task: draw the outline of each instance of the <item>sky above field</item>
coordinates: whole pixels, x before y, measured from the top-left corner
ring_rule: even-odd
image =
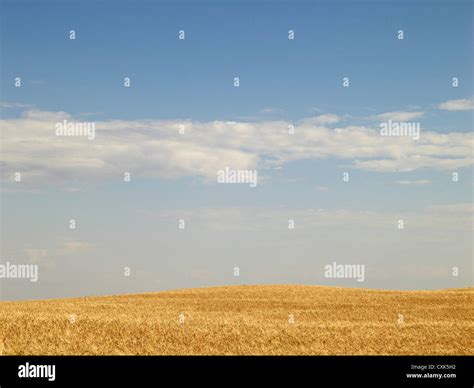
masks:
[[[0,279],[1,299],[31,299],[134,292],[230,284],[295,283],[395,289],[432,289],[472,285],[472,242],[473,6],[470,1],[219,1],[123,1],[2,1],[0,14],[1,62],[1,263],[38,264],[39,276],[37,283],[22,279]],[[258,184],[220,184],[215,175],[224,168],[258,172]],[[326,264],[365,265],[365,280],[326,278]],[[57,126],[66,123],[94,123],[95,136],[57,136]],[[381,136],[381,124],[409,123],[420,128],[419,136]]]

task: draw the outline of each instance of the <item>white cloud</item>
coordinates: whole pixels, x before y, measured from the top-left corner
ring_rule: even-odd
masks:
[[[89,243],[84,241],[77,241],[71,240],[63,243],[61,247],[56,250],[56,255],[62,256],[67,255],[71,255],[85,251],[92,247],[93,246]]]
[[[425,113],[421,111],[408,112],[410,111],[395,111],[393,112],[388,112],[381,114],[373,116],[371,117],[374,119],[384,121],[390,120],[404,122],[404,121],[408,121],[422,117]]]
[[[301,119],[301,123],[316,125],[318,125],[333,124],[338,122],[342,119],[340,116],[333,114],[323,114],[325,115],[321,115],[313,117],[312,117],[302,120]]]
[[[473,164],[472,158],[445,159],[441,158],[435,158],[427,156],[415,155],[401,159],[382,159],[363,161],[358,160],[354,162],[353,166],[359,169],[381,172],[391,171],[396,172],[410,172],[422,168],[426,169],[445,170],[450,170],[467,167]]]
[[[17,102],[14,102],[0,101],[0,108],[7,109],[24,108],[28,108],[33,106],[34,105]]]
[[[442,110],[455,111],[463,111],[474,110],[474,98],[469,98],[471,99],[463,99],[449,100],[438,105],[438,108]]]
[[[26,256],[31,263],[38,263],[48,256],[48,251],[45,249],[31,248],[27,248],[23,250]]]
[[[261,114],[271,114],[282,113],[282,110],[278,108],[272,107],[265,107],[258,112]]]
[[[432,182],[429,180],[399,180],[395,183],[402,185],[424,185],[429,184]]]
[[[470,215],[474,215],[474,203],[458,203],[456,204],[452,204],[434,205],[430,207],[430,211],[437,213],[448,214],[458,215],[463,216]]]
[[[143,213],[149,216],[172,223],[181,218],[188,220],[188,226],[200,231],[209,229],[216,232],[239,231],[279,231],[288,230],[288,220],[293,218],[296,226],[295,230],[304,230],[312,234],[318,227],[325,228],[344,225],[347,229],[359,230],[371,227],[380,233],[387,231],[391,232],[397,230],[397,223],[400,218],[410,225],[410,230],[417,229],[424,232],[427,228],[441,231],[445,228],[462,230],[469,233],[474,214],[474,205],[466,203],[433,206],[415,211],[373,211],[342,209],[326,209],[307,208],[239,206],[233,207],[213,207],[155,210]]]
[[[295,134],[288,135],[289,122],[282,120],[248,122],[216,121],[202,122],[187,120],[115,120],[95,122],[96,136],[94,140],[89,140],[85,137],[55,137],[55,124],[64,120],[75,121],[67,112],[49,112],[31,110],[24,113],[21,118],[0,120],[3,132],[2,152],[3,180],[19,187],[58,184],[76,188],[82,182],[113,179],[121,180],[124,172],[130,172],[132,176],[171,178],[189,176],[198,177],[204,181],[215,182],[217,170],[227,166],[237,169],[259,169],[259,182],[270,170],[295,160],[336,159],[344,166],[373,171],[411,171],[422,168],[440,170],[460,168],[472,165],[473,134],[460,132],[444,133],[423,131],[419,140],[403,137],[381,137],[378,128],[348,125],[330,129],[327,125],[339,122],[341,118],[335,115],[323,115],[302,120],[295,125]],[[22,172],[22,181],[20,185],[11,180],[15,172]],[[184,125],[185,133],[179,134],[180,124]]]

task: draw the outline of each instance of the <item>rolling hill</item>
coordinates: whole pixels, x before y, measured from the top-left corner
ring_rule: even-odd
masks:
[[[201,288],[139,294],[33,301],[0,302],[0,353],[10,355],[87,355],[109,355],[167,354],[180,355],[203,354],[272,355],[291,354],[302,355],[427,354],[438,355],[473,354],[474,313],[473,304],[474,288],[427,291],[396,291],[293,285],[256,285]]]

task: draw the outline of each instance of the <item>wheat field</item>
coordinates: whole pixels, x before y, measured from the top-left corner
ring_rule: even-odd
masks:
[[[6,355],[238,355],[383,355],[387,354],[458,355],[473,354],[473,288],[432,291],[395,291],[292,285],[257,285],[202,288],[130,295],[33,301],[0,302],[0,353]]]

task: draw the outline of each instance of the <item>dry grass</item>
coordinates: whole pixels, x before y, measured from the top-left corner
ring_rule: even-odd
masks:
[[[206,288],[142,294],[41,301],[0,302],[0,354],[95,354],[316,354],[473,354],[473,288],[436,291],[388,291],[290,285],[273,286],[239,286]],[[404,315],[404,323],[398,323],[399,314]],[[76,322],[70,323],[70,315],[76,315]],[[289,314],[294,315],[294,323],[289,322]],[[184,323],[179,322],[180,313],[184,315]]]

